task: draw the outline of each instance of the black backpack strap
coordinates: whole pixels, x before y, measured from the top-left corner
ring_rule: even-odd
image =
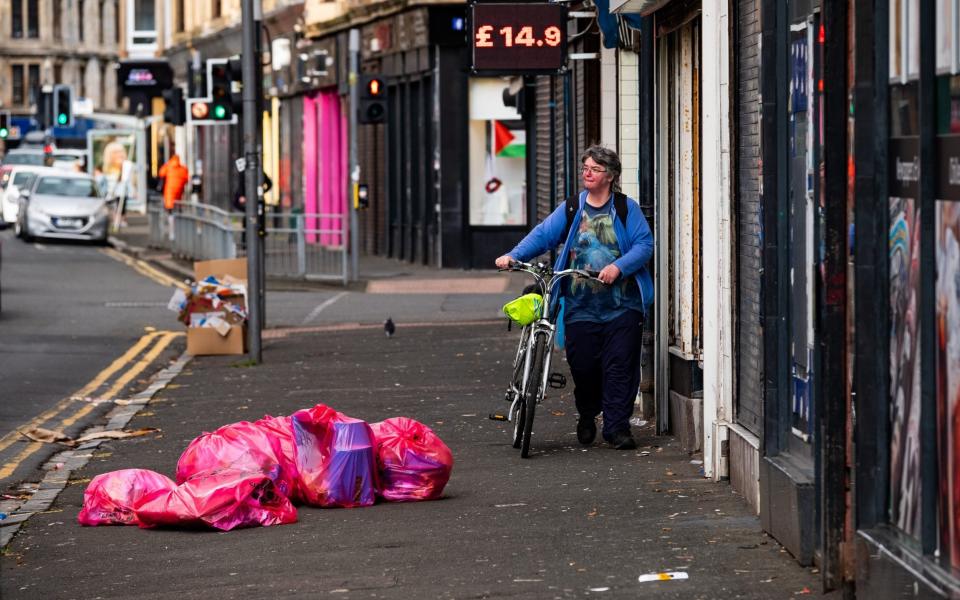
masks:
[[[564,242],[567,238],[575,215],[579,207],[579,193],[569,197],[565,201],[565,209],[566,223],[561,241]],[[626,227],[628,211],[628,200],[626,195],[620,192],[614,192],[614,205],[616,213],[623,226]]]
[[[626,226],[628,211],[627,200],[627,196],[620,192],[615,192],[614,197],[614,203],[616,214],[625,228]]]
[[[575,215],[579,207],[579,194],[575,194],[565,199],[565,210],[566,222],[562,237],[561,238],[561,243],[565,242],[569,233]]]

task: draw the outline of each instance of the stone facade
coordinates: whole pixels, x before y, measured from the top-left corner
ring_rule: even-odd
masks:
[[[0,3],[0,108],[16,114],[28,114],[34,112],[33,87],[62,83],[74,86],[75,96],[91,99],[95,110],[115,110],[118,106],[118,91],[115,71],[120,47],[118,20],[119,11],[118,0],[10,0]],[[18,28],[15,7],[20,7],[20,24]]]

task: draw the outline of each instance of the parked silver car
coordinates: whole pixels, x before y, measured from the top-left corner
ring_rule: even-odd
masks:
[[[45,173],[38,174],[29,190],[20,192],[20,202],[15,229],[17,236],[27,240],[36,237],[90,240],[102,243],[107,239],[113,204],[104,200],[93,178],[88,174],[62,172],[55,175]]]

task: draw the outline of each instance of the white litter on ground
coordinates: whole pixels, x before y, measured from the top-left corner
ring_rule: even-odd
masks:
[[[686,572],[679,571],[677,572],[666,572],[645,574],[638,577],[638,581],[639,583],[654,581],[685,580],[689,578],[689,574]]]

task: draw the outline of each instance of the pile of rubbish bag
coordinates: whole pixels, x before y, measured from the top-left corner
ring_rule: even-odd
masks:
[[[168,303],[168,309],[178,313],[178,320],[189,327],[212,327],[224,334],[232,326],[244,323],[247,319],[246,304],[246,286],[244,282],[228,275],[220,278],[211,275],[201,281],[193,283],[188,290],[177,289]]]
[[[283,417],[266,416],[255,422],[244,421],[227,425],[194,439],[179,458],[174,481],[161,474],[145,469],[126,469],[98,475],[88,485],[77,521],[82,525],[136,525],[140,527],[175,526],[210,527],[225,531],[240,527],[280,525],[297,521],[297,504],[325,507],[356,507],[373,505],[378,498],[395,502],[439,499],[452,471],[453,457],[445,443],[426,425],[403,416],[372,424],[345,415],[323,404]]]

